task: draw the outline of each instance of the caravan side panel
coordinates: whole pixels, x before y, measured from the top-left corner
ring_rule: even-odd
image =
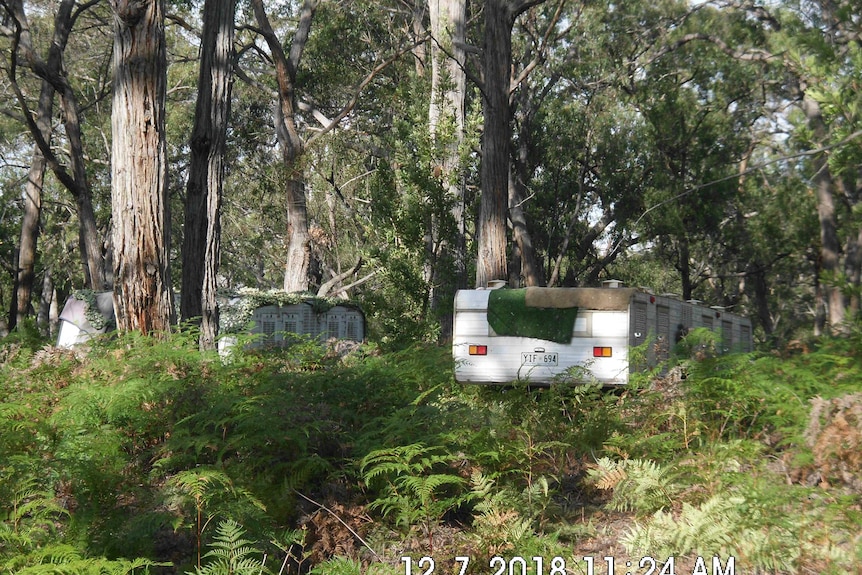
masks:
[[[487,322],[487,308],[491,290],[463,290],[456,293],[453,341],[456,380],[460,382],[502,384],[523,380],[538,384],[551,384],[558,378],[568,376],[587,381],[597,381],[610,385],[627,384],[630,370],[644,369],[670,359],[682,337],[694,328],[702,327],[712,330],[722,337],[721,352],[748,352],[753,350],[751,322],[747,318],[673,297],[656,295],[642,291],[607,288],[608,294],[597,293],[594,288],[583,288],[589,297],[583,299],[603,309],[579,309],[571,343],[566,344],[524,337],[497,336]],[[629,366],[630,349],[648,343],[644,350],[644,365]]]
[[[567,373],[578,379],[599,381],[608,384],[623,384],[627,382],[628,369],[629,310],[580,310],[575,323],[572,341],[567,344],[526,337],[500,336],[494,334],[487,320],[487,307],[490,290],[462,290],[456,294],[453,339],[453,352],[456,380],[465,383],[486,383],[507,384],[518,380],[538,384],[549,384]],[[596,358],[595,347],[602,348],[605,352]]]

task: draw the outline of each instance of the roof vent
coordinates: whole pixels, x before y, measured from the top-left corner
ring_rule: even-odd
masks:
[[[623,286],[623,282],[621,280],[611,279],[610,280],[606,280],[602,282],[602,287],[612,289],[620,288]]]

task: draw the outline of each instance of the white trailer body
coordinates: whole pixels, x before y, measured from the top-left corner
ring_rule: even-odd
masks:
[[[112,292],[95,292],[89,304],[83,299],[78,299],[73,295],[69,296],[59,317],[60,321],[56,347],[71,349],[90,340],[94,336],[105,333],[115,328],[115,319]],[[95,303],[96,309],[92,311],[93,317],[88,317],[88,306]],[[90,320],[101,318],[97,323],[99,328]]]
[[[553,341],[539,337],[496,333],[487,315],[492,289],[459,290],[455,299],[453,346],[456,380],[463,383],[506,384],[524,380],[532,384],[549,385],[562,376],[609,385],[625,385],[630,373],[629,350],[650,341],[646,351],[646,364],[653,365],[668,358],[675,344],[690,330],[703,327],[718,332],[721,337],[721,351],[752,351],[751,320],[732,313],[667,296],[656,295],[634,288],[605,287],[601,288],[526,288],[526,305],[544,309],[548,318],[556,318],[556,310],[576,309],[570,341]]]

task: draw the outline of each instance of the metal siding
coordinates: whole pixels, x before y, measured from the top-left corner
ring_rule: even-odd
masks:
[[[592,332],[593,336],[575,335],[569,345],[539,339],[493,335],[487,321],[488,290],[462,290],[456,294],[453,333],[453,355],[457,380],[466,383],[507,383],[524,379],[537,384],[548,384],[572,366],[588,366],[593,376],[599,381],[610,384],[626,384],[628,372],[628,311],[599,312],[586,310],[579,314],[574,333],[581,334]],[[521,366],[521,353],[538,351],[558,354],[558,366]],[[597,345],[613,347],[613,356],[609,358],[593,358],[593,348]],[[469,348],[471,344],[488,345],[488,356],[469,356]]]
[[[740,326],[740,341],[741,351],[748,352],[752,351],[752,345],[751,326],[747,324],[743,323]]]
[[[732,350],[735,344],[734,337],[733,322],[728,320],[723,320],[721,325],[722,327],[722,345],[725,350]]]
[[[692,314],[693,312],[691,304],[683,304],[681,311],[681,323],[684,328],[690,329],[692,325]]]
[[[689,329],[702,326],[713,330],[715,311],[667,297],[635,292],[629,310],[613,311],[582,310],[571,344],[562,344],[536,339],[493,335],[487,322],[487,305],[489,290],[462,290],[456,294],[453,341],[453,354],[456,364],[456,379],[461,382],[504,384],[524,378],[536,384],[552,383],[555,377],[571,366],[588,367],[596,380],[611,385],[627,383],[629,370],[628,361],[629,346],[642,343],[652,336],[656,341],[647,351],[647,362],[651,365],[667,358],[679,324]],[[751,350],[751,325],[749,320],[728,313],[726,319],[732,323],[734,341]],[[558,367],[521,366],[521,353],[538,351],[558,354]],[[592,358],[592,346],[609,346],[613,348],[613,358]],[[488,345],[488,356],[469,356],[468,349],[471,344]]]
[[[656,305],[656,340],[654,345],[655,349],[656,359],[659,362],[665,361],[669,358],[670,334],[670,307],[667,305]]]

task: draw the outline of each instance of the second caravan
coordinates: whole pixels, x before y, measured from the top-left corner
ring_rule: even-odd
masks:
[[[651,340],[646,350],[646,361],[650,366],[667,359],[674,345],[692,329],[706,328],[720,333],[722,351],[752,351],[752,328],[750,320],[719,308],[713,308],[667,296],[656,295],[640,289],[620,287],[620,282],[610,281],[601,288],[544,288],[459,290],[455,299],[453,346],[456,380],[464,383],[507,384],[518,380],[547,385],[573,369],[585,379],[612,385],[626,385],[630,374],[629,351]]]

